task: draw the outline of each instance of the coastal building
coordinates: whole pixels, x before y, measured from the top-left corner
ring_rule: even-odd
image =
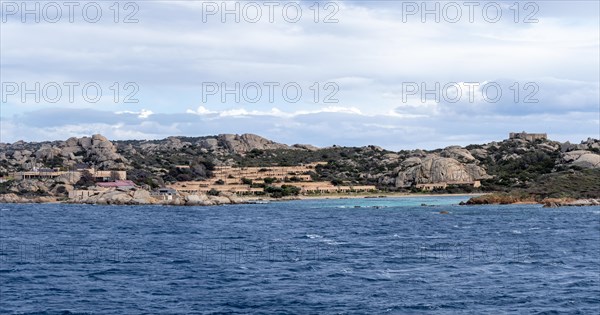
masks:
[[[425,191],[431,191],[435,190],[446,189],[447,187],[452,185],[457,186],[472,186],[473,188],[477,188],[481,187],[481,182],[477,180],[476,181],[460,182],[451,182],[431,183],[419,184],[415,185],[415,188]]]
[[[288,183],[278,184],[274,186],[280,186],[284,184],[289,184],[301,188],[301,193],[304,194],[336,193],[366,192],[372,192],[377,190],[376,186],[368,185],[334,185],[329,182],[320,181],[318,182],[310,182]]]
[[[80,201],[85,200],[90,197],[96,194],[99,194],[100,192],[105,190],[106,189],[99,190],[95,190],[89,189],[91,190],[85,190],[82,189],[78,190],[74,190],[70,191],[68,195],[69,199],[73,200],[74,201]]]
[[[41,169],[34,168],[33,170],[29,171],[13,172],[8,175],[16,180],[35,179],[53,179],[63,175],[76,177],[80,177],[85,172],[89,172],[93,176],[95,181],[102,182],[106,182],[116,180],[126,180],[126,171],[122,170],[97,170],[93,168],[85,169],[80,169],[73,171],[62,171],[58,169],[39,168]]]
[[[242,195],[259,194],[265,193],[263,188],[253,187],[251,185],[237,184],[212,184],[211,181],[186,181],[184,182],[177,182],[171,185],[168,185],[168,188],[175,190],[179,193],[194,194],[205,194],[213,190],[221,192],[228,192]]]
[[[150,193],[152,194],[150,195],[157,199],[165,201],[169,201],[174,199],[179,195],[177,191],[177,190],[170,188],[160,188],[156,190]]]
[[[227,192],[242,195],[251,195],[264,194],[264,185],[270,186],[279,187],[285,185],[292,185],[300,188],[302,194],[325,193],[337,193],[366,192],[378,190],[375,186],[337,186],[333,185],[329,182],[313,182],[310,174],[315,171],[317,166],[326,164],[326,162],[316,162],[297,166],[245,167],[217,166],[213,172],[213,177],[207,180],[201,181],[193,181],[177,182],[167,187],[175,190],[180,193],[194,194],[207,193],[211,191]]]
[[[326,164],[326,162],[317,162],[315,163],[311,163],[298,166],[293,166],[287,167],[283,166],[269,167],[243,167],[221,166],[217,166],[213,172],[214,179],[229,179],[233,178],[242,179],[240,178],[256,179],[273,178],[283,180],[286,178],[296,177],[303,180],[311,180],[310,175],[306,174],[315,171],[316,166]]]
[[[73,171],[62,171],[56,168],[52,169],[50,168],[35,168],[30,171],[16,172],[10,173],[10,177],[11,177],[17,180],[32,179],[53,179],[63,175],[76,177],[80,177],[85,172],[89,172],[93,176],[95,181],[106,182],[116,180],[123,180],[127,179],[127,171],[103,171],[92,168],[86,169],[80,169]]]
[[[65,174],[67,174],[70,172],[60,171],[57,169],[53,169],[43,168],[39,169],[35,168],[31,171],[27,171],[17,172],[10,173],[10,177],[11,177],[17,180],[32,179],[50,179],[58,177]]]

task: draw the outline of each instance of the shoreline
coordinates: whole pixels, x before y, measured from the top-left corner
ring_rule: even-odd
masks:
[[[265,196],[245,196],[225,195],[216,197],[210,196],[190,195],[182,196],[176,200],[159,200],[155,199],[139,200],[134,200],[127,202],[122,202],[122,200],[105,200],[98,202],[92,202],[88,200],[67,200],[54,197],[42,196],[30,198],[25,197],[14,194],[8,194],[0,195],[0,204],[10,204],[14,203],[23,204],[84,204],[107,205],[155,205],[178,206],[203,206],[233,204],[255,204],[277,202],[309,200],[332,200],[355,199],[375,199],[398,198],[440,197],[477,197],[485,194],[479,193],[439,194],[431,193],[371,193],[369,194],[362,194],[346,195],[342,194],[322,195],[304,195],[276,198]]]
[[[243,204],[257,204],[278,203],[290,201],[315,200],[371,199],[404,198],[420,198],[469,197],[466,202],[462,201],[457,204],[462,206],[483,205],[541,205],[547,208],[570,206],[600,206],[600,199],[588,198],[577,199],[571,198],[549,198],[539,201],[531,199],[514,199],[510,200],[493,198],[498,194],[491,192],[486,193],[393,193],[371,193],[348,195],[341,194],[323,195],[305,195],[276,198],[264,196],[247,196],[225,195],[217,196],[195,195],[185,195],[173,200],[141,199],[131,199],[127,201],[120,199],[84,200],[67,200],[54,197],[43,196],[31,198],[22,197],[15,194],[6,194],[0,195],[0,204],[62,204],[85,205],[148,206],[148,205],[163,206],[213,206]]]
[[[425,193],[380,193],[378,194],[350,195],[322,195],[308,196],[310,195],[297,196],[297,200],[312,200],[333,199],[331,200],[340,199],[374,199],[397,198],[403,198],[426,197],[475,197],[485,195],[485,193],[463,193],[453,194],[449,193],[445,194]]]
[[[471,206],[474,205],[527,205],[536,204],[541,205],[545,208],[553,208],[567,206],[600,206],[600,199],[596,198],[574,198],[570,197],[552,198],[541,198],[540,196],[530,195],[515,193],[491,193],[471,198],[465,203],[461,203],[461,205]]]

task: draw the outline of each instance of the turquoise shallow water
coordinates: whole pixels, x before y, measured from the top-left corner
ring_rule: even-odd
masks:
[[[114,314],[295,313],[361,313],[524,314],[600,313],[600,207],[544,209],[536,205],[488,206],[457,206],[467,197],[424,197],[295,201],[278,203],[213,207],[96,206],[71,205],[0,205],[0,314],[66,314],[73,313]]]

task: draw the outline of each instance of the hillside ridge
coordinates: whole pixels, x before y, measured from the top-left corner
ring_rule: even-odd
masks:
[[[434,150],[410,150],[390,151],[377,146],[349,147],[334,146],[321,148],[305,144],[287,145],[253,134],[225,134],[197,137],[169,137],[159,140],[125,140],[111,141],[97,133],[89,137],[73,138],[62,141],[0,143],[0,175],[3,179],[2,193],[56,195],[57,186],[67,184],[66,191],[77,188],[77,181],[65,182],[37,180],[16,182],[11,180],[10,174],[42,169],[71,170],[84,167],[108,171],[127,171],[127,179],[150,190],[178,182],[206,180],[212,178],[215,167],[222,166],[243,167],[294,166],[312,163],[321,163],[309,174],[314,180],[331,182],[336,185],[374,185],[381,191],[417,192],[422,190],[446,192],[506,192],[519,189],[542,195],[539,179],[556,176],[573,180],[574,176],[564,176],[600,168],[600,140],[589,138],[578,144],[562,143],[544,138],[518,137],[511,134],[511,138],[495,142],[464,146],[451,146]],[[575,197],[599,197],[600,188],[599,184],[590,186],[589,191],[578,191]],[[569,195],[569,188],[561,189],[548,188],[548,196]]]

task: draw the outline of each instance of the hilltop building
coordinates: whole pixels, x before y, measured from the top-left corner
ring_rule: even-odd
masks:
[[[547,140],[547,134],[545,133],[527,133],[523,131],[524,132],[517,133],[511,132],[509,135],[509,139],[520,139],[528,141],[543,140]]]

